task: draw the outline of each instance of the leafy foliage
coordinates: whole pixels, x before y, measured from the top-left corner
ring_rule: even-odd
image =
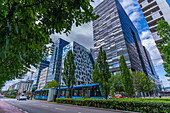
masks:
[[[124,90],[129,97],[131,97],[133,94],[134,93],[134,89],[133,85],[132,76],[128,67],[127,66],[124,56],[122,55],[120,58],[120,69],[122,81],[124,89]]]
[[[53,80],[45,86],[44,87],[43,89],[55,88],[58,87],[58,83],[54,80]]]
[[[162,55],[161,55],[164,61],[165,61],[164,64],[165,71],[167,72],[166,76],[169,77],[170,77],[170,25],[165,20],[161,20],[159,21],[158,22],[158,27],[156,29],[157,33],[162,39],[163,43],[158,44],[159,49]]]
[[[95,68],[93,72],[92,71],[93,81],[95,83],[99,83],[99,84],[101,87],[101,89],[106,99],[107,99],[108,94],[110,93],[111,81],[111,73],[109,71],[109,66],[106,60],[107,60],[106,53],[106,52],[102,50],[102,48],[101,46],[97,60],[97,63],[95,63]]]
[[[95,62],[94,69],[92,73],[92,77],[93,75],[92,79],[93,83],[97,83],[99,78],[100,77],[98,77],[100,73],[99,70],[97,63],[98,62]]]
[[[74,77],[75,71],[74,56],[72,52],[72,50],[69,50],[66,56],[65,55],[64,64],[64,70],[62,74],[63,76],[63,80],[68,88],[70,92],[70,86],[73,86],[75,83],[75,75]]]
[[[100,99],[60,99],[56,98],[56,101],[57,103],[70,104],[82,106],[86,106],[100,108],[113,109],[117,110],[132,111],[146,113],[168,113],[170,110],[170,104],[167,102],[160,101],[160,103],[158,99],[158,102],[146,101],[141,101],[142,99],[137,100],[131,99],[130,100],[126,99],[112,99],[106,100],[102,99],[98,100]]]
[[[27,72],[32,66],[37,67],[37,65],[43,58],[47,56],[50,49],[50,47],[45,46],[52,42],[50,38],[50,34],[59,33],[63,32],[67,34],[70,32],[71,28],[74,23],[78,26],[84,23],[91,22],[89,21],[94,20],[98,17],[93,13],[93,7],[89,4],[94,0],[1,0],[0,3],[0,49],[1,47],[0,56],[0,80],[1,80],[0,84],[3,84],[5,81],[14,79],[19,78]]]
[[[124,92],[124,89],[122,81],[121,74],[120,72],[117,72],[115,76],[112,76],[112,80],[111,93],[113,97],[114,95],[114,93],[121,94]]]
[[[149,92],[153,90],[156,86],[155,85],[151,80],[148,75],[147,77],[146,74],[142,72],[137,71],[132,73],[133,79],[133,83],[135,91],[136,93],[137,91],[139,97],[139,93],[142,92]]]
[[[7,98],[16,98],[16,95],[6,95]]]

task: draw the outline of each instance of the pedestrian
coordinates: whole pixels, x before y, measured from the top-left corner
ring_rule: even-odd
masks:
[[[27,97],[28,101],[30,97],[29,96],[28,94]]]
[[[161,94],[159,92],[158,94],[159,98],[161,98]]]
[[[31,94],[31,99],[32,101],[33,94]]]

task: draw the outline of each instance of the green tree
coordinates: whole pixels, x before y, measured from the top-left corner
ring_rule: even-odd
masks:
[[[4,86],[5,80],[1,78],[1,75],[0,77],[0,89]]]
[[[71,96],[72,98],[73,86],[75,83],[75,75],[74,77],[75,71],[74,57],[74,53],[73,55],[72,50],[69,50],[66,56],[65,55],[64,64],[64,70],[62,74],[63,76],[63,80],[68,88],[69,93],[70,91],[70,85],[71,87]],[[70,98],[70,93],[69,96]]]
[[[142,88],[141,92],[145,92],[146,93],[151,91],[155,89],[156,86],[149,77],[150,76],[145,76],[145,78],[143,84],[144,84]]]
[[[109,66],[106,60],[107,60],[106,53],[106,52],[102,50],[102,48],[101,46],[97,60],[97,63],[95,63],[95,68],[92,74],[93,78],[93,82],[95,83],[99,83],[100,86],[103,94],[104,94],[105,98],[107,99],[108,94],[110,93],[111,81],[111,73],[109,71]]]
[[[162,20],[158,21],[158,27],[156,29],[157,33],[162,39],[163,43],[159,43],[158,46],[159,49],[162,55],[161,55],[163,59],[165,61],[164,64],[165,71],[168,73],[164,76],[170,77],[170,25],[165,20]]]
[[[111,91],[112,97],[116,92],[118,94],[122,94],[124,91],[123,83],[122,82],[121,73],[119,72],[117,72],[115,76],[112,76],[112,82]]]
[[[93,13],[93,7],[89,4],[94,0],[1,0],[0,3],[0,49],[1,47],[0,56],[0,80],[4,80],[2,84],[6,81],[21,77],[29,70],[30,70],[31,66],[37,67],[38,63],[45,57],[47,56],[50,49],[50,47],[45,46],[52,42],[49,35],[56,33],[61,33],[63,32],[67,34],[69,33],[73,24],[79,26],[84,23],[87,23],[96,19],[98,17]]]
[[[122,55],[120,58],[120,69],[122,81],[124,89],[124,90],[129,97],[132,97],[134,92],[133,81],[132,80],[132,76],[128,67],[127,66],[124,56]]]
[[[144,92],[146,93],[152,91],[156,86],[155,85],[149,77],[150,76],[146,76],[146,74],[142,72],[137,71],[132,73],[133,79],[133,83],[135,92],[137,92],[137,96],[139,97],[139,93],[141,92],[145,93]]]
[[[97,63],[98,62],[95,62],[94,69],[92,73],[92,77],[93,75],[92,79],[93,83],[98,83],[98,81],[99,77],[98,77],[100,73],[99,74],[99,69]]]
[[[58,87],[58,85],[57,81],[53,80],[45,86],[44,87],[43,89],[56,88]]]

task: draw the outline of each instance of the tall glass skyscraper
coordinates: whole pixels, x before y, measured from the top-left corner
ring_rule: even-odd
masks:
[[[110,71],[113,73],[120,70],[119,67],[120,55],[124,55],[127,64],[129,69],[133,71],[137,70],[143,72],[144,72],[148,75],[152,74],[151,73],[151,70],[147,61],[147,57],[146,56],[137,30],[122,7],[119,2],[118,0],[105,0],[99,4],[94,10],[95,14],[100,16],[98,19],[93,22],[94,43],[95,55],[95,60],[97,59],[98,51],[99,53],[99,48],[102,47],[106,52],[108,60]]]
[[[48,69],[47,83],[51,82],[53,80],[57,80],[55,81],[59,82],[59,78],[61,73],[61,68],[62,58],[63,48],[70,43],[60,38],[52,45],[51,57],[52,55],[50,62],[49,71]]]

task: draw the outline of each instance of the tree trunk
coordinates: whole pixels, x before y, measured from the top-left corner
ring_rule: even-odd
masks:
[[[107,93],[105,93],[105,98],[107,101]]]
[[[71,88],[71,99],[73,95],[73,85]]]

